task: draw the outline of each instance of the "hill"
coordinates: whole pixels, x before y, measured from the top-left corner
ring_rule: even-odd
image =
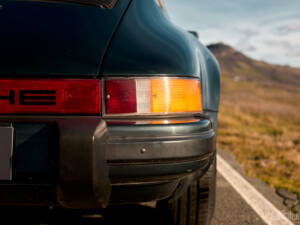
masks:
[[[222,78],[222,92],[220,109],[218,146],[234,153],[249,175],[263,180],[270,184],[276,188],[283,187],[295,192],[300,193],[300,84],[300,69],[286,66],[273,65],[252,59],[224,44],[219,43],[207,46],[217,58],[221,66]]]

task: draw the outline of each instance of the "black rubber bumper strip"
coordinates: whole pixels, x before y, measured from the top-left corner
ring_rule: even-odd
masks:
[[[111,186],[108,174],[109,174],[103,145],[105,144],[107,137],[106,126],[103,120],[95,118],[88,118],[84,119],[68,119],[58,120],[57,122],[60,134],[60,151],[59,155],[60,159],[60,177],[58,191],[58,202],[65,207],[74,209],[93,208],[105,208],[109,203],[111,191]]]

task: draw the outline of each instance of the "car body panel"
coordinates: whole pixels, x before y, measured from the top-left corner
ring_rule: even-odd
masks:
[[[99,76],[101,62],[115,30],[127,8],[131,0],[122,0],[112,9],[104,9],[97,7],[70,3],[58,2],[18,1],[10,0],[8,1],[0,0],[0,5],[2,5],[0,12],[0,24],[1,30],[0,41],[1,45],[0,58],[0,77],[39,77],[43,78],[62,77],[81,77],[86,78]]]
[[[187,32],[181,29],[172,23],[162,9],[152,0],[141,0],[132,2],[112,42],[103,64],[102,76],[118,76],[122,75],[139,76],[155,75],[180,76],[184,76],[200,78],[200,64],[197,52],[198,47],[195,43],[194,37]]]
[[[208,111],[211,111],[218,112],[219,108],[220,97],[221,79],[221,74],[219,65],[216,59],[213,55],[208,48],[199,42],[198,41],[198,46],[199,46],[201,50],[199,53],[200,62],[201,66],[201,74],[203,74],[202,78],[201,76],[203,95],[203,108]]]

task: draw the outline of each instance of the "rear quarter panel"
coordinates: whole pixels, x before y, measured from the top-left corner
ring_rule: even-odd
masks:
[[[202,83],[203,101],[204,110],[215,114],[218,110],[220,98],[220,69],[217,61],[210,51],[191,34],[172,23],[164,11],[156,4],[154,0],[133,0],[113,39],[110,47],[104,60],[102,71],[102,76],[159,76],[188,77],[201,78]]]
[[[152,0],[133,0],[119,28],[114,37],[110,48],[105,58],[102,73],[105,76],[113,76],[128,75],[132,76],[157,75],[180,76],[200,77],[200,66],[194,39],[190,34],[173,24],[159,6]]]

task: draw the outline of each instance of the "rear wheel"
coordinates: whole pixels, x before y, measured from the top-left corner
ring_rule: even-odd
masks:
[[[210,224],[214,211],[215,205],[216,183],[216,160],[214,160],[206,174],[199,179],[195,180],[183,194],[180,198],[173,200],[163,200],[158,202],[157,206],[167,221],[168,224],[175,225],[206,225]]]

